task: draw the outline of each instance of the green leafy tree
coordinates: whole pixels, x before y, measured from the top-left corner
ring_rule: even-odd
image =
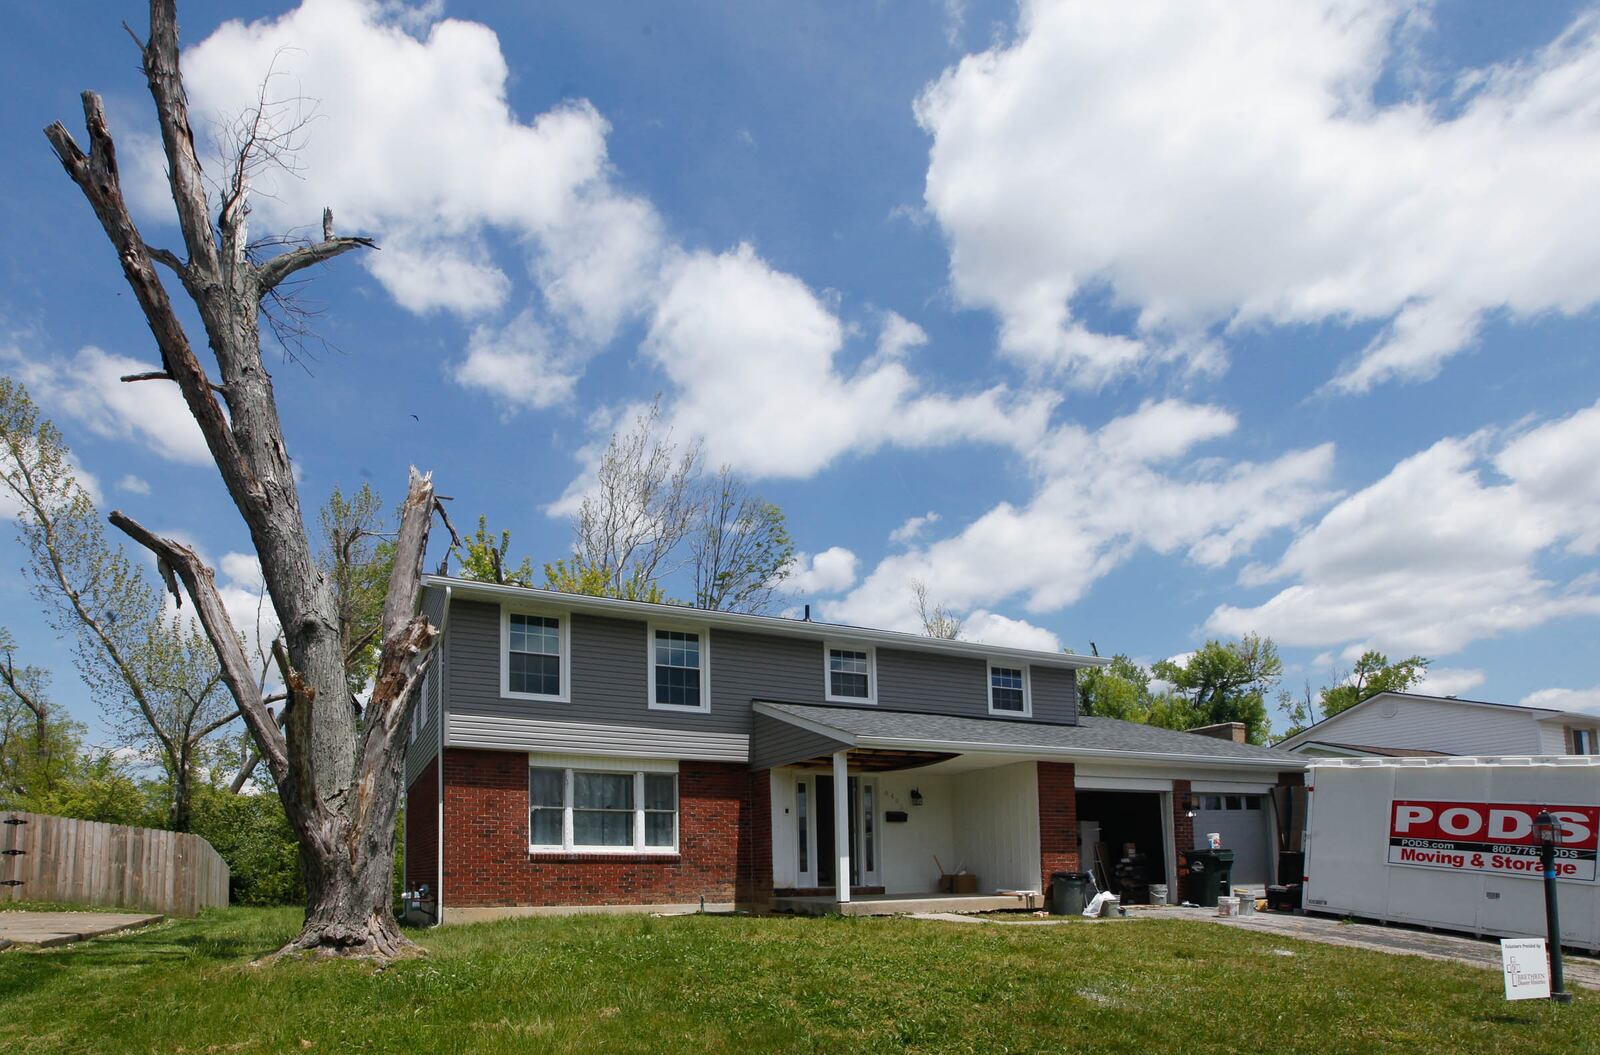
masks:
[[[1282,664],[1273,640],[1251,633],[1234,643],[1209,640],[1183,664],[1164,659],[1151,667],[1154,677],[1170,684],[1184,706],[1175,701],[1161,705],[1160,717],[1173,728],[1191,728],[1201,725],[1238,721],[1245,724],[1250,743],[1264,743],[1270,727],[1265,698],[1282,676]]]
[[[195,797],[193,832],[207,839],[230,867],[232,902],[247,905],[303,904],[305,893],[296,837],[277,795],[271,792],[234,794],[216,788],[201,787]]]
[[[14,642],[6,628],[0,628],[0,809],[34,810],[33,803],[72,780],[81,745],[82,727],[55,708],[48,696],[48,672],[37,667],[17,665]]]
[[[1078,680],[1081,713],[1085,715],[1112,718],[1135,722],[1147,722],[1152,704],[1150,687],[1151,673],[1124,654],[1118,654],[1105,666],[1080,670]]]
[[[1416,655],[1391,663],[1385,655],[1375,650],[1368,650],[1359,657],[1350,673],[1335,684],[1322,690],[1320,704],[1324,717],[1330,717],[1382,692],[1404,692],[1418,684],[1425,676],[1432,660]]]
[[[657,583],[644,581],[637,569],[633,575],[620,581],[605,567],[582,567],[577,560],[557,560],[544,566],[546,588],[558,592],[667,604],[668,598]]]
[[[516,568],[509,568],[507,558],[511,537],[509,530],[500,531],[498,537],[488,528],[486,516],[480,515],[476,532],[459,547],[452,545],[451,552],[458,560],[462,577],[484,582],[530,587],[534,585],[532,563],[526,556]]]
[[[775,591],[790,574],[796,550],[788,530],[782,509],[752,492],[724,465],[708,486],[689,537],[694,577],[695,606],[706,609],[753,613],[767,611]]]

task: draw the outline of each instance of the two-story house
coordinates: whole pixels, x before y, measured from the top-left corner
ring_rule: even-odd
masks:
[[[1016,906],[1018,892],[1043,892],[1053,871],[1088,869],[1110,884],[1119,858],[1138,852],[1152,882],[1176,883],[1177,851],[1224,827],[1238,844],[1237,881],[1267,883],[1274,860],[1271,789],[1300,781],[1305,759],[1282,751],[1078,714],[1077,672],[1102,660],[786,618],[733,614],[432,577],[425,581],[423,609],[442,630],[440,651],[424,684],[406,759],[406,881],[436,921],[457,921],[508,914],[640,908],[745,906],[889,911],[938,890],[945,874],[969,874],[974,908]]]
[[[1402,692],[1384,692],[1373,696],[1282,741],[1278,746],[1304,755],[1322,757],[1422,756],[1435,755],[1591,755],[1599,753],[1600,715]]]

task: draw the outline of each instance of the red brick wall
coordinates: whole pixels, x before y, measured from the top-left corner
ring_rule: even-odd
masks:
[[[1176,903],[1187,895],[1186,886],[1188,871],[1183,865],[1181,854],[1194,848],[1194,837],[1193,820],[1189,817],[1185,801],[1191,793],[1191,782],[1187,780],[1173,780],[1172,801],[1174,836],[1173,859],[1179,882],[1179,890],[1169,892],[1169,901]]]
[[[1047,891],[1052,871],[1079,871],[1079,853],[1075,787],[1075,766],[1070,763],[1037,762],[1041,864],[1041,891]]]
[[[764,905],[769,901],[773,889],[772,858],[771,786],[770,771],[761,770],[749,773],[749,793],[741,827],[737,900],[742,904]]]
[[[448,749],[445,756],[445,907],[694,903],[703,895],[708,902],[734,902],[742,871],[753,880],[762,867],[753,852],[740,850],[754,841],[740,836],[756,827],[752,805],[752,777],[765,789],[766,772],[753,774],[741,764],[683,761],[679,770],[679,854],[673,856],[598,854],[530,854],[528,850],[527,756],[519,753]],[[764,864],[770,891],[770,847]]]
[[[405,822],[405,855],[404,868],[406,889],[413,890],[425,883],[432,892],[437,888],[438,813],[437,758],[435,756],[407,790]]]

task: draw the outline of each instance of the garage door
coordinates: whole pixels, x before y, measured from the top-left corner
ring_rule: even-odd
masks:
[[[1234,852],[1232,882],[1237,885],[1263,886],[1271,880],[1268,858],[1269,834],[1267,805],[1262,794],[1227,794],[1199,793],[1200,807],[1192,821],[1196,848],[1205,847],[1208,832],[1220,834],[1222,846]]]

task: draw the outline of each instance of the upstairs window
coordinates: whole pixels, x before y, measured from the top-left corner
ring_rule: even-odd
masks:
[[[991,665],[989,669],[989,712],[997,714],[1027,716],[1031,714],[1031,703],[1027,668]]]
[[[873,650],[854,648],[829,646],[826,651],[827,659],[827,671],[826,698],[831,701],[846,702],[875,702],[875,656]]]
[[[704,712],[709,710],[709,687],[707,683],[707,646],[702,632],[691,630],[662,629],[651,626],[649,636],[651,654],[649,660],[649,708],[654,709]]]
[[[507,611],[502,615],[502,695],[514,698],[564,702],[569,698],[570,672],[570,643],[566,616]]]
[[[1572,745],[1572,753],[1576,755],[1593,755],[1597,753],[1597,734],[1595,729],[1575,729],[1571,729]]]

